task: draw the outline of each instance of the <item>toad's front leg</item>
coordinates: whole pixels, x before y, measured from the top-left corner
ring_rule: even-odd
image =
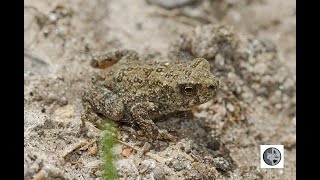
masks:
[[[95,125],[97,126],[102,125],[103,121],[103,118],[107,118],[112,120],[114,121],[118,121],[122,119],[123,117],[124,111],[124,107],[122,99],[118,97],[119,96],[108,89],[103,87],[96,87],[84,93],[82,100],[84,111],[82,114],[81,118],[82,122],[82,126],[85,126],[85,121],[89,121]]]
[[[154,103],[150,102],[145,102],[141,103],[138,103],[133,106],[130,111],[134,122],[145,132],[147,136],[157,139],[164,140],[176,141],[176,138],[170,134],[165,130],[162,130],[157,127],[151,119],[149,115],[150,111],[154,111],[157,108]]]

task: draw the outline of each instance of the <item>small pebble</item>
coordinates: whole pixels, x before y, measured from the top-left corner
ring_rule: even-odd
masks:
[[[131,154],[131,148],[125,148],[127,149],[123,149],[122,154],[124,157],[128,158]]]
[[[178,162],[174,164],[173,163],[173,168],[178,171],[180,171],[185,168],[185,165],[183,163],[179,162]]]
[[[142,149],[143,153],[148,152],[151,148],[151,144],[147,142],[143,145]]]
[[[231,168],[229,162],[222,157],[218,157],[214,159],[213,160],[214,166],[218,169],[226,172],[227,171],[231,170]]]
[[[162,7],[170,9],[175,8],[181,7],[192,3],[196,1],[194,0],[147,0],[147,2],[153,4],[158,5]]]
[[[226,108],[227,106],[227,108],[230,112],[234,112],[235,108],[234,107],[231,103],[227,103]]]

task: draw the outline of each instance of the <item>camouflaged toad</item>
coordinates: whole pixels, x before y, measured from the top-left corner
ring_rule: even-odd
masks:
[[[95,68],[104,69],[92,77],[92,88],[83,95],[83,106],[85,110],[82,115],[82,122],[90,121],[96,124],[101,124],[104,117],[117,121],[131,121],[137,125],[144,131],[146,136],[157,139],[166,139],[174,141],[175,137],[170,134],[165,130],[161,130],[154,124],[153,120],[168,114],[176,112],[189,110],[193,107],[209,101],[215,97],[219,88],[219,80],[211,73],[208,61],[202,58],[197,58],[189,62],[180,61],[157,62],[149,60],[144,61],[140,60],[136,52],[129,50],[123,50],[121,51],[111,52],[104,55],[94,56],[91,61],[91,66]]]

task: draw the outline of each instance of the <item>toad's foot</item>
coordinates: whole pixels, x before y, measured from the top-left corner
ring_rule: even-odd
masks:
[[[156,108],[156,106],[151,102],[146,102],[142,103],[138,103],[134,106],[131,109],[131,114],[135,122],[146,134],[146,136],[147,136],[154,139],[165,140],[169,140],[175,142],[176,140],[176,138],[172,135],[167,132],[167,130],[162,130],[157,127],[151,119],[150,120],[149,113],[150,111],[154,111]]]

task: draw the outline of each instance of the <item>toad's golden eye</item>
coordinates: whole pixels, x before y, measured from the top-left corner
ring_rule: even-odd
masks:
[[[184,88],[184,92],[188,94],[190,94],[194,92],[194,88],[189,86],[185,87]]]
[[[197,91],[197,85],[193,84],[180,84],[179,87],[181,91],[181,93],[185,94],[186,95],[195,95]]]

